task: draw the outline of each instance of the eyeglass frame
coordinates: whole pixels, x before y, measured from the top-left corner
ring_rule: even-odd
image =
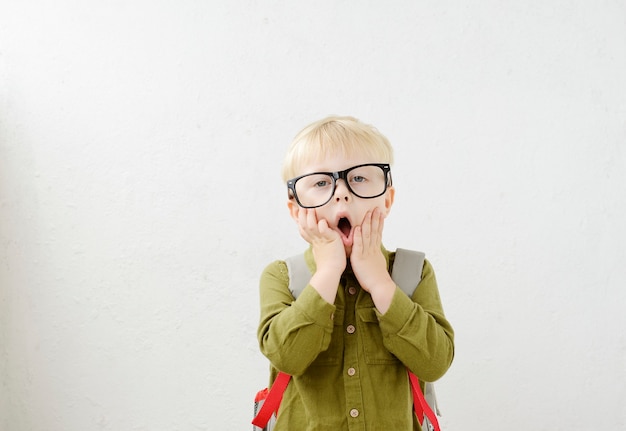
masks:
[[[382,196],[392,185],[391,167],[390,164],[384,163],[367,163],[354,166],[342,171],[330,172],[314,172],[298,176],[287,181],[287,187],[290,193],[289,198],[295,198],[296,201],[301,208],[310,209],[317,208],[325,205],[331,201],[336,191],[337,183],[338,179],[343,179],[350,193],[362,199],[372,199]],[[302,205],[297,195],[295,187],[297,181],[303,178],[312,175],[327,175],[332,178],[333,184],[332,193],[330,193],[328,200],[322,204],[313,206],[308,206]],[[347,179],[347,174],[353,170],[365,166],[375,166],[382,169],[385,177],[385,186],[382,192],[374,196],[364,197],[359,195],[352,190]]]

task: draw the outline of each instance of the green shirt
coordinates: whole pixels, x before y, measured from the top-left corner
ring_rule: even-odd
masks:
[[[349,265],[342,276],[334,304],[327,303],[309,284],[295,301],[288,287],[289,278],[285,261],[275,261],[266,267],[260,279],[261,314],[258,335],[261,351],[271,362],[271,383],[279,370],[293,375],[283,398],[274,431],[336,431],[340,430],[379,431],[407,431],[420,429],[412,409],[412,399],[406,367],[422,380],[431,382],[440,378],[450,366],[454,355],[453,330],[444,314],[432,266],[425,260],[421,281],[411,299],[397,287],[390,307],[384,316],[377,311],[369,293],[362,290]],[[312,274],[316,267],[310,248],[304,255]],[[396,253],[383,249],[390,270]]]

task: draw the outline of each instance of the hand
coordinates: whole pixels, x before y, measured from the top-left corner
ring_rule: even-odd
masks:
[[[316,263],[317,269],[334,268],[341,274],[345,270],[347,263],[344,246],[338,232],[330,228],[326,220],[318,220],[314,209],[308,209],[300,208],[297,215],[300,234],[304,240],[311,244],[313,253]]]
[[[362,288],[371,294],[375,305],[381,313],[386,312],[394,295],[396,286],[387,269],[387,263],[382,251],[382,233],[384,225],[384,214],[378,207],[366,214],[361,225],[355,228],[354,241],[350,258],[352,268]]]
[[[317,269],[315,273],[312,277],[310,283],[326,301],[332,304],[334,301],[340,277],[346,267],[347,263],[345,248],[338,232],[330,228],[326,220],[318,220],[314,209],[310,209],[298,208],[297,221],[302,238],[312,246],[312,250]]]

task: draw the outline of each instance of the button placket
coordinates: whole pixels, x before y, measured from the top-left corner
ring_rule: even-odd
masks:
[[[343,323],[344,333],[344,356],[343,360],[344,366],[343,378],[346,395],[345,401],[346,411],[350,418],[350,423],[349,428],[361,429],[364,428],[364,417],[361,413],[364,403],[360,379],[360,375],[358,371],[359,357],[358,337],[356,335],[357,327],[356,302],[358,301],[360,289],[355,279],[351,276],[346,279],[341,294],[345,301],[345,319]]]

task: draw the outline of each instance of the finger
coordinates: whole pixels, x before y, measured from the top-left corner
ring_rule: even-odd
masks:
[[[308,209],[301,208],[298,213],[298,222],[301,235],[307,242],[311,242],[315,233],[315,226],[312,230],[309,220],[310,214]]]
[[[304,227],[311,235],[315,235],[317,232],[317,219],[314,210],[308,209],[303,209],[303,217],[302,222]]]
[[[360,230],[362,238],[362,243],[363,247],[369,247],[371,239],[372,219],[372,214],[369,210],[365,216],[363,221],[361,225],[361,229]]]
[[[377,207],[372,214],[371,233],[371,237],[372,245],[377,246],[381,243],[382,239],[382,229],[384,222],[383,214]]]
[[[297,213],[298,219],[298,224],[302,227],[304,227],[306,224],[306,209],[300,208],[299,208]]]
[[[315,235],[324,238],[328,238],[333,236],[329,234],[333,231],[329,227],[327,220],[323,219],[318,219],[316,211],[310,208],[308,216],[308,222],[312,231]]]
[[[378,242],[380,245],[383,241],[383,229],[385,226],[385,215],[381,210],[379,218],[378,219]]]
[[[327,221],[323,219],[322,219],[317,222],[317,229],[319,233],[323,236],[327,236],[330,232],[330,228]]]
[[[363,248],[362,229],[360,226],[356,226],[354,230],[353,235],[353,243],[352,247],[351,256],[357,257],[361,256],[363,252]]]
[[[307,227],[310,229],[316,229],[317,227],[317,220],[316,216],[315,211],[311,209],[307,209],[306,212],[306,219]]]

